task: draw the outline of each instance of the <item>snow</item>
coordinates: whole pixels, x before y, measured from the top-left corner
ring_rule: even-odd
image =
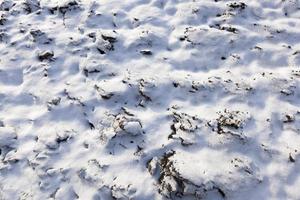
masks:
[[[159,199],[230,199],[234,200],[271,199],[300,199],[299,185],[300,115],[299,103],[300,93],[299,83],[300,45],[300,4],[298,0],[248,1],[218,0],[1,0],[0,8],[0,199],[135,199],[140,200]]]
[[[0,145],[1,147],[6,146],[10,146],[14,144],[16,142],[17,136],[13,128],[11,127],[0,127]]]

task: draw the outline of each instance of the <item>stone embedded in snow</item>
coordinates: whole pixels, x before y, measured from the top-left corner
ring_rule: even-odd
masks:
[[[134,136],[139,135],[142,133],[142,127],[140,123],[141,122],[135,121],[127,121],[129,122],[125,122],[121,127],[124,131]]]
[[[46,33],[42,32],[42,31],[37,29],[36,31],[35,29],[30,31],[30,35],[32,36],[33,40],[33,42],[37,42],[41,44],[50,44],[52,41],[52,39],[47,37]]]
[[[105,54],[109,51],[115,50],[114,49],[113,43],[109,42],[111,41],[105,40],[101,38],[101,39],[98,40],[97,45],[97,49],[100,53],[101,54]]]
[[[96,36],[96,47],[100,54],[105,54],[109,52],[114,50],[114,43],[117,42],[116,34],[112,32],[109,32],[105,33],[97,33]]]
[[[157,166],[159,161],[157,157],[153,157],[152,159],[147,162],[147,168],[150,174],[153,175],[154,175],[157,169]]]
[[[286,88],[288,89],[282,89],[280,92],[285,95],[287,96],[295,94],[294,93],[294,91],[290,89]]]
[[[79,198],[75,191],[74,192],[74,188],[71,186],[68,185],[58,188],[57,192],[55,194],[55,199],[77,199]]]
[[[26,0],[24,3],[24,10],[29,13],[35,12],[36,11],[40,9],[40,2],[37,0]]]
[[[0,16],[0,25],[5,25],[7,21],[6,15],[2,14]]]
[[[71,11],[79,9],[80,7],[79,3],[75,0],[69,0],[65,1],[59,1],[59,4],[57,8],[58,8],[59,12],[63,14],[64,15],[69,11]]]
[[[50,51],[46,50],[48,51],[43,51],[38,53],[38,57],[40,61],[45,61],[43,60],[51,61],[53,59],[54,53],[53,51]]]
[[[140,52],[141,54],[149,56],[153,54],[151,50],[141,50]]]
[[[0,147],[7,146],[13,146],[15,144],[17,137],[17,136],[14,129],[10,127],[0,127]]]
[[[13,1],[9,0],[4,0],[0,5],[0,10],[3,11],[9,11],[15,4]]]
[[[246,190],[249,188],[254,187],[262,181],[259,171],[255,165],[250,161],[244,158],[238,158],[233,155],[227,155],[222,152],[212,150],[204,149],[197,152],[189,152],[181,151],[177,152],[173,151],[166,154],[160,159],[160,168],[159,187],[161,194],[163,194],[167,197],[171,197],[175,194],[179,194],[184,196],[193,195],[196,197],[204,197],[208,192],[216,190],[221,197],[226,197],[228,194],[235,193],[240,190]]]

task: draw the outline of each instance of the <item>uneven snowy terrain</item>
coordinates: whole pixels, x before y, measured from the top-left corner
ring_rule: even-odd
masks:
[[[247,0],[241,1],[221,0],[82,0],[0,0],[0,200],[30,199],[85,200],[128,200],[199,199],[210,200],[227,199],[234,200],[283,199],[296,200],[300,198],[300,3],[296,0]]]

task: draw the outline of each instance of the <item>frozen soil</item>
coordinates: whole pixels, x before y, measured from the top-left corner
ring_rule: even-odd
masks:
[[[78,199],[107,200],[198,199],[211,200],[224,199],[241,200],[264,199],[300,199],[300,68],[300,4],[298,0],[246,1],[219,0],[0,0],[0,200],[25,199],[46,199],[69,200]]]

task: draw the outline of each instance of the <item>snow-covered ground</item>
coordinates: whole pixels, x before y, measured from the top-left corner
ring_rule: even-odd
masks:
[[[231,200],[283,199],[296,200],[300,198],[300,4],[297,0],[97,0],[0,0],[0,200],[24,199],[91,200],[129,199],[142,200],[178,199]]]

